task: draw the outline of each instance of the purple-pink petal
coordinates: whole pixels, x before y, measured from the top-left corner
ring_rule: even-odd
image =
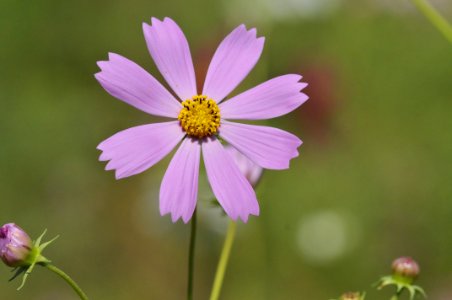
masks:
[[[259,205],[254,190],[246,178],[240,171],[230,154],[228,154],[220,142],[215,138],[210,138],[202,144],[202,151],[206,170],[209,182],[215,196],[225,211],[231,219],[236,220],[240,218],[246,223],[249,215],[259,215]]]
[[[223,138],[243,154],[260,166],[267,169],[285,169],[289,168],[289,163],[291,159],[298,156],[298,148],[302,143],[300,139],[294,135],[285,131],[273,127],[252,125],[247,125],[223,120],[220,127],[220,136]]]
[[[117,54],[109,53],[109,61],[99,61],[98,64],[102,71],[95,74],[96,78],[106,91],[115,97],[147,113],[160,116],[177,118],[179,112],[181,108],[181,104],[151,75],[137,64]]]
[[[231,146],[226,146],[225,148],[227,152],[231,155],[239,168],[242,174],[246,177],[253,187],[258,183],[263,172],[263,168],[259,166],[252,161],[247,157]]]
[[[198,181],[201,147],[200,141],[186,137],[172,159],[164,176],[160,189],[160,210],[161,216],[171,212],[172,221],[175,222],[180,218],[186,223],[190,220],[195,210],[198,191]]]
[[[213,99],[218,103],[226,97],[247,75],[256,64],[263,50],[264,41],[264,37],[256,38],[256,31],[254,28],[248,31],[244,25],[240,25],[229,34],[221,43],[215,53],[209,66],[203,90],[203,94]]]
[[[267,81],[232,98],[220,104],[221,116],[226,119],[241,119],[254,120],[274,118],[288,113],[295,109],[305,102],[309,97],[305,94],[300,92],[307,84],[299,81],[302,77],[299,75],[290,74],[277,77]]]
[[[195,74],[191,55],[188,43],[182,31],[176,23],[171,18],[166,18],[162,21],[152,17],[152,26],[143,22],[143,31],[149,51],[157,67],[167,82],[171,87],[175,93],[179,96],[181,100],[186,100],[197,94]]]
[[[142,172],[154,165],[164,157],[178,144],[185,134],[180,127],[178,121],[167,122],[144,125],[133,127],[117,133],[106,140],[99,144],[97,148],[103,152],[98,160],[105,161],[111,161],[106,165],[106,170],[116,170],[116,178],[119,179],[137,174]]]

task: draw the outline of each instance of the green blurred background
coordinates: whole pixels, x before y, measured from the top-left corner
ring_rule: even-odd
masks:
[[[113,98],[102,89],[92,75],[98,71],[95,61],[107,59],[107,52],[119,53],[138,63],[162,80],[147,51],[140,25],[152,17],[170,16],[182,27],[189,41],[198,76],[202,80],[211,57],[221,39],[241,22],[258,28],[258,34],[266,37],[266,45],[260,62],[236,92],[275,76],[291,72],[301,73],[310,85],[306,90],[311,100],[291,114],[267,123],[296,133],[304,142],[299,156],[287,171],[267,171],[258,190],[262,215],[240,226],[223,289],[222,299],[331,299],[348,290],[369,290],[367,299],[389,299],[390,291],[372,291],[369,285],[388,272],[392,259],[404,255],[412,256],[421,264],[420,282],[432,299],[452,300],[452,46],[406,1],[285,0],[163,1],[42,1],[0,0],[0,223],[15,222],[35,237],[48,227],[48,239],[60,233],[61,238],[47,250],[47,256],[76,279],[93,299],[183,299],[185,294],[189,226],[172,222],[158,213],[158,189],[169,158],[142,174],[119,181],[98,160],[97,144],[117,131],[140,124],[160,121]],[[200,181],[199,230],[196,259],[195,299],[207,299],[225,231],[226,220],[216,208],[210,207],[208,185],[204,174]],[[77,299],[60,279],[43,269],[35,270],[25,288],[17,293],[18,281],[8,283],[9,269],[0,267],[0,299]],[[435,0],[436,7],[452,21],[452,2]]]

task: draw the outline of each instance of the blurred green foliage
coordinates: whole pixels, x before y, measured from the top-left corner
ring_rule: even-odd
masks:
[[[298,110],[269,124],[294,132],[304,140],[299,156],[288,171],[267,171],[259,188],[261,216],[240,225],[221,299],[328,299],[348,290],[364,290],[381,275],[388,273],[392,259],[402,255],[412,255],[421,265],[420,285],[435,299],[451,299],[452,259],[452,183],[452,48],[411,6],[382,1],[330,1],[335,7],[312,9],[312,1],[282,1],[280,8],[298,2],[300,14],[294,9],[261,11],[263,4],[251,0],[248,9],[237,6],[238,1],[49,1],[24,1],[0,0],[0,179],[1,223],[16,222],[35,237],[47,227],[50,235],[60,234],[61,238],[48,249],[47,255],[59,266],[73,276],[93,299],[182,299],[185,293],[188,238],[188,227],[158,214],[158,188],[169,158],[141,175],[119,181],[98,162],[97,144],[117,131],[140,124],[159,121],[109,96],[94,79],[97,60],[105,60],[109,51],[121,54],[135,61],[161,79],[147,51],[140,25],[152,17],[170,16],[181,26],[190,42],[198,76],[202,76],[206,65],[222,37],[240,23],[255,27],[267,39],[263,57],[240,89],[251,86],[274,76],[291,72],[301,73],[310,85],[306,91],[312,98]],[[195,299],[206,299],[211,286],[224,232],[222,215],[201,199],[200,228],[196,261]],[[2,266],[0,274],[1,299],[76,299],[71,290],[54,275],[39,269],[35,271],[24,289],[16,293],[17,282],[7,283],[10,273]],[[206,181],[203,176],[200,183],[201,195],[209,199]],[[442,12],[450,18],[452,8],[443,3]],[[380,299],[384,294],[370,291],[367,298]]]

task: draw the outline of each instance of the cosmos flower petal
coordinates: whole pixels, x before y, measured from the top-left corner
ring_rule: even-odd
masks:
[[[260,166],[267,169],[285,169],[289,168],[289,163],[291,159],[298,156],[298,148],[302,143],[300,139],[294,135],[285,131],[273,127],[242,124],[223,120],[220,127],[220,136],[223,138],[243,154]]]
[[[210,64],[208,70],[203,90],[203,94],[208,96],[219,103],[243,80],[256,64],[263,50],[264,41],[264,37],[256,38],[256,30],[252,29],[248,31],[244,25],[240,25],[229,34],[221,43],[216,51]]]
[[[228,145],[225,149],[233,158],[240,170],[245,176],[251,184],[254,187],[258,183],[263,172],[263,168],[257,165],[247,157],[245,156],[233,147]]]
[[[307,83],[299,82],[302,77],[299,75],[290,74],[277,77],[267,81],[232,98],[224,102],[219,105],[222,117],[226,119],[233,119],[254,120],[274,118],[288,113],[295,109],[305,102],[309,97],[303,93],[300,93],[300,90],[307,86]]]
[[[181,108],[180,103],[151,75],[137,64],[117,54],[109,53],[109,61],[99,61],[98,64],[101,69],[95,76],[104,89],[113,96],[143,111],[153,115],[176,118]]]
[[[116,170],[116,178],[119,179],[134,175],[142,172],[154,165],[164,157],[178,144],[185,134],[181,129],[177,121],[166,122],[144,125],[130,128],[117,133],[99,144],[97,148],[103,152],[98,160],[105,161],[109,161],[105,170]]]
[[[210,138],[202,143],[202,151],[206,170],[209,182],[215,196],[229,217],[236,221],[239,217],[246,223],[249,215],[259,215],[259,205],[254,190],[246,178],[240,171],[237,165],[230,154],[226,151],[220,142],[215,138]]]
[[[167,82],[171,87],[175,93],[179,96],[181,100],[186,100],[197,94],[195,75],[192,59],[188,43],[182,31],[176,23],[171,18],[166,18],[162,21],[152,17],[152,26],[143,22],[143,31],[149,51],[157,67]]]
[[[195,210],[198,191],[198,181],[201,147],[199,140],[186,137],[172,159],[164,176],[160,189],[160,210],[161,216],[171,212],[172,221],[175,222],[180,218],[186,223],[190,220]]]

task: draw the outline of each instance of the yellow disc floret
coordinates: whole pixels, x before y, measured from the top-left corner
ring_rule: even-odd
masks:
[[[190,136],[198,138],[204,138],[204,137],[216,134],[220,125],[220,111],[215,101],[203,95],[197,95],[182,102],[183,107],[178,115],[178,119],[183,130]]]

